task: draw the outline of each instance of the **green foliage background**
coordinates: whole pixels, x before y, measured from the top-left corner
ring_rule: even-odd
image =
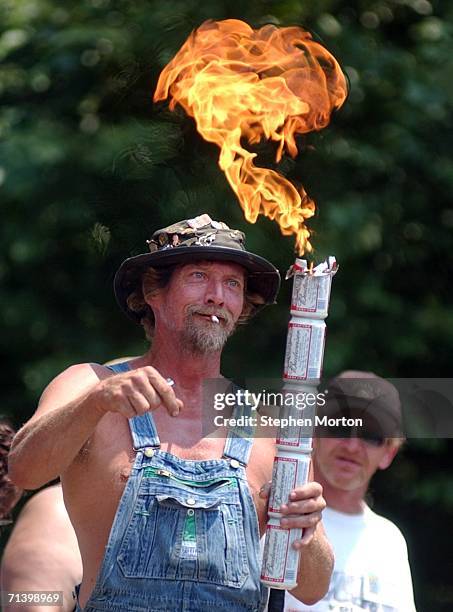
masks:
[[[393,377],[449,377],[453,335],[453,307],[449,281],[452,267],[453,189],[453,4],[448,2],[421,0],[251,0],[246,3],[224,1],[88,0],[65,4],[54,0],[4,0],[0,5],[0,238],[2,409],[18,426],[29,417],[44,386],[57,372],[75,361],[100,361],[145,350],[141,332],[119,314],[110,288],[116,268],[124,256],[140,252],[153,229],[204,211],[248,232],[248,247],[269,258],[284,272],[293,259],[293,240],[282,236],[273,224],[261,218],[253,228],[247,224],[217,164],[217,150],[200,139],[191,120],[180,111],[171,114],[165,105],[152,105],[152,95],[158,75],[193,28],[206,19],[241,18],[256,26],[269,22],[285,25],[300,23],[317,34],[337,57],[350,78],[350,99],[326,131],[302,139],[298,160],[284,159],[278,168],[291,178],[303,183],[319,207],[312,224],[317,259],[334,252],[342,267],[334,282],[324,371],[328,376],[346,368],[362,368]],[[418,609],[427,612],[453,609],[452,542],[453,478],[448,470],[453,447],[450,440],[411,441],[390,472],[378,477],[374,486],[375,507],[397,521],[408,538]],[[281,376],[290,289],[284,285],[279,305],[262,313],[255,323],[237,333],[225,355],[224,370],[228,376]]]

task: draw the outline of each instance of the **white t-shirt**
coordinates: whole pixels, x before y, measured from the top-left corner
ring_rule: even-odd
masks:
[[[410,570],[405,539],[399,529],[390,521],[378,515],[366,505],[363,514],[354,515],[346,514],[327,507],[323,512],[323,523],[328,537],[333,547],[335,555],[335,565],[328,593],[321,601],[311,607],[302,603],[287,592],[285,598],[285,612],[315,611],[320,612],[357,612],[365,610],[376,612],[414,612],[415,608]]]

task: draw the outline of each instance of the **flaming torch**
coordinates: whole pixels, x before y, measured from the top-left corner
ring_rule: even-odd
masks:
[[[299,27],[277,27],[269,24],[256,30],[240,20],[206,21],[191,34],[176,55],[161,73],[154,96],[155,102],[170,98],[170,109],[180,104],[195,121],[199,132],[205,140],[216,144],[220,148],[219,164],[238,199],[247,221],[254,223],[261,214],[277,222],[283,235],[295,235],[297,253],[312,252],[309,230],[304,222],[314,215],[315,204],[302,187],[297,188],[277,172],[254,164],[256,154],[245,148],[264,139],[276,142],[276,162],[280,161],[284,152],[295,158],[297,154],[296,136],[324,128],[329,123],[332,112],[341,107],[347,96],[347,81],[336,59],[306,31]],[[284,371],[286,392],[313,390],[321,374],[327,311],[331,279],[336,270],[336,261],[332,258],[311,271],[304,260],[297,259],[289,274],[295,276]],[[292,487],[307,482],[311,448],[311,431],[304,430],[295,431],[280,430],[277,445],[261,580],[274,587],[288,589],[296,585],[298,554],[290,545],[301,536],[300,531],[280,528],[278,506],[287,501]]]
[[[276,439],[277,451],[274,461],[272,480],[268,509],[269,520],[267,524],[261,576],[262,582],[275,588],[290,589],[295,587],[300,554],[291,545],[303,535],[300,529],[286,529],[280,526],[280,506],[288,501],[292,489],[308,482],[312,448],[313,421],[316,411],[317,386],[322,372],[326,327],[325,322],[328,312],[332,279],[338,268],[335,258],[330,256],[326,261],[313,268],[308,266],[305,260],[297,259],[288,271],[286,278],[294,276],[291,304],[291,317],[288,328],[283,377],[285,401],[280,411],[280,421],[286,425],[280,427]],[[297,400],[300,395],[305,397],[305,406],[302,419]]]

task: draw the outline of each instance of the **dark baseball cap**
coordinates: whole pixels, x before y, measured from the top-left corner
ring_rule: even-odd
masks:
[[[364,429],[370,435],[373,431],[376,436],[381,436],[385,438],[402,437],[403,422],[400,397],[397,390],[393,384],[371,372],[348,370],[329,380],[325,388],[325,405],[318,408],[318,417],[338,418],[344,417],[354,419],[362,419]],[[354,434],[360,437],[360,430]],[[321,432],[320,435],[329,435]]]

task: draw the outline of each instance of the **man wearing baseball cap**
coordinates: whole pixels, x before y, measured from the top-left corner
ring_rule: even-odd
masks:
[[[318,418],[322,425],[318,431],[314,455],[315,479],[322,484],[327,507],[323,514],[324,525],[335,552],[335,565],[328,593],[323,599],[313,606],[305,605],[288,593],[285,598],[285,612],[313,610],[317,612],[332,610],[344,611],[381,610],[391,612],[415,612],[412,583],[405,539],[397,527],[390,521],[372,511],[365,500],[370,481],[375,472],[389,467],[402,442],[402,418],[399,394],[392,384],[370,372],[346,371],[331,380],[327,385],[325,406],[318,411]],[[344,422],[358,424],[351,427],[343,426]]]
[[[60,473],[68,512],[76,531],[85,571],[79,593],[78,610],[195,612],[216,608],[226,611],[262,611],[268,595],[260,583],[259,539],[266,525],[266,494],[260,492],[271,477],[275,443],[269,439],[255,439],[227,429],[217,437],[207,437],[210,415],[202,411],[202,389],[204,379],[221,379],[220,360],[224,343],[238,323],[247,321],[266,305],[274,303],[280,283],[279,272],[270,262],[245,250],[243,233],[205,215],[173,224],[152,234],[147,253],[125,260],[115,276],[114,287],[119,306],[131,320],[142,325],[152,344],[145,355],[111,367],[94,364],[75,365],[56,377],[45,390],[36,413],[17,435],[10,457],[11,477],[24,488],[37,488]],[[320,521],[325,504],[320,484],[313,482],[294,490],[284,520],[287,526],[304,528],[303,539],[295,544],[302,550],[298,586],[293,592],[296,598],[312,604],[326,593],[332,568],[332,554]]]

